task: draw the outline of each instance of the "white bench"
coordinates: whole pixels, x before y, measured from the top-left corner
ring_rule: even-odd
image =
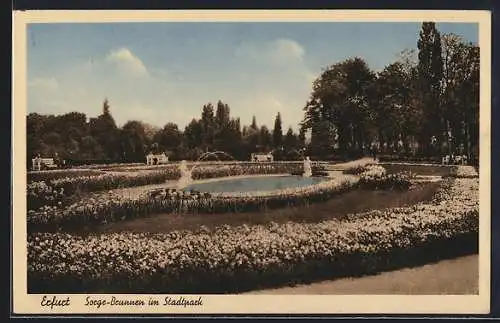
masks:
[[[34,170],[41,170],[43,166],[44,166],[50,169],[56,168],[58,167],[55,163],[53,158],[34,158],[36,159],[32,159],[33,167]]]
[[[453,156],[453,159],[451,155],[446,155],[442,157],[442,164],[448,164],[452,163],[455,164],[467,165],[468,163],[468,159],[466,155],[459,155]]]
[[[262,154],[252,153],[251,156],[251,161],[256,162],[273,162],[273,155],[271,154]]]

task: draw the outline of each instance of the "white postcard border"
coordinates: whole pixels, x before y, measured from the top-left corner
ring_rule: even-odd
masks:
[[[147,313],[164,314],[190,313],[197,314],[312,314],[317,313],[328,314],[399,314],[422,313],[459,314],[488,313],[490,305],[490,221],[491,189],[490,185],[491,113],[491,13],[487,11],[437,11],[409,10],[315,10],[309,11],[287,10],[235,10],[115,11],[88,10],[84,11],[21,11],[13,12],[13,106],[12,110],[13,148],[13,206],[12,249],[13,273],[12,288],[13,314],[107,314],[118,313],[143,314]],[[55,308],[42,307],[40,303],[44,295],[27,294],[26,269],[27,265],[26,228],[26,142],[27,80],[26,25],[30,23],[125,22],[161,21],[344,21],[369,22],[380,21],[419,22],[424,21],[447,22],[479,23],[480,68],[480,238],[479,295],[464,296],[446,295],[441,296],[331,295],[182,295],[191,298],[203,297],[203,306],[191,307],[151,306],[127,307],[122,306],[97,308],[84,305],[87,297],[98,299],[104,297],[109,299],[114,295],[79,294],[55,296],[62,299],[70,296],[71,306]],[[147,303],[151,297],[162,301],[166,295],[126,295],[130,299],[142,299]]]

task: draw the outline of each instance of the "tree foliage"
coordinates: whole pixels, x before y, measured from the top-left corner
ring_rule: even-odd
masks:
[[[479,126],[479,48],[452,34],[441,35],[433,22],[424,22],[417,40],[417,53],[407,50],[403,51],[398,59],[378,72],[373,72],[361,57],[350,58],[327,67],[313,83],[313,90],[304,108],[304,118],[302,124],[302,131],[311,131],[311,153],[320,157],[327,155],[333,151],[364,154],[371,148],[390,153],[394,152],[430,156],[438,156],[444,153],[467,153],[471,158],[477,157],[478,150]]]

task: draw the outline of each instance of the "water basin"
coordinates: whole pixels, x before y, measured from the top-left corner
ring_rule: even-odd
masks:
[[[232,178],[191,184],[185,187],[184,190],[194,190],[202,192],[208,192],[212,193],[223,192],[242,192],[271,191],[308,186],[320,183],[329,180],[327,177],[308,177],[288,175],[283,176],[262,176],[239,178]]]

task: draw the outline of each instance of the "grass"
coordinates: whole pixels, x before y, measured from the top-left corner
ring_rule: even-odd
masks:
[[[246,224],[251,225],[267,223],[273,221],[279,223],[292,222],[319,222],[335,218],[342,218],[349,214],[357,213],[375,209],[382,209],[415,204],[419,202],[430,200],[441,184],[435,183],[418,183],[409,191],[356,190],[345,193],[326,202],[313,204],[303,207],[295,207],[270,210],[263,212],[212,214],[192,214],[188,215],[174,214],[160,214],[145,218],[140,218],[97,226],[88,229],[94,232],[118,232],[122,231],[141,232],[168,232],[176,230],[194,230],[203,225],[210,228],[225,225],[236,226]]]
[[[299,294],[309,294],[376,295],[398,295],[465,295],[478,294],[479,271],[478,273],[479,259],[477,253],[452,259],[447,259],[417,267],[400,269],[363,277],[345,278],[287,287],[254,291],[246,294],[282,294],[286,295]]]

